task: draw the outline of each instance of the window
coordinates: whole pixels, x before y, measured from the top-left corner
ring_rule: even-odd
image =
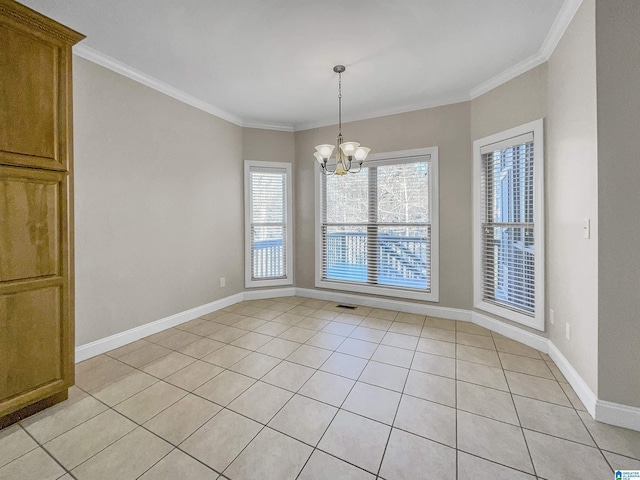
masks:
[[[544,295],[543,180],[543,120],[539,120],[474,142],[474,294],[476,307],[537,329],[544,330]]]
[[[290,223],[292,216],[291,187],[291,165],[287,163],[245,161],[245,287],[254,287],[292,284],[292,229]]]
[[[325,176],[317,169],[317,185],[316,286],[320,287],[434,301],[438,301],[438,241],[437,148],[371,155],[359,173]]]

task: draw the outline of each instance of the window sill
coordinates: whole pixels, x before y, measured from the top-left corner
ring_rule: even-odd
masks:
[[[245,288],[252,288],[269,287],[280,286],[293,285],[293,280],[286,278],[278,278],[280,279],[268,280],[253,280],[245,279]]]
[[[503,318],[520,324],[540,331],[544,331],[544,319],[539,315],[532,317],[522,314],[506,308],[504,308],[494,304],[482,301],[476,301],[473,306],[478,309],[498,316]]]
[[[354,283],[316,279],[315,286],[318,288],[323,288],[348,292],[408,299],[419,300],[433,302],[439,302],[439,297],[437,287],[435,285],[431,292],[426,292],[405,290],[397,288],[358,284]]]

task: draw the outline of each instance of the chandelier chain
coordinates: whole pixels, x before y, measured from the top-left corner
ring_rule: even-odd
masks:
[[[324,144],[316,146],[316,151],[314,155],[324,175],[344,175],[348,173],[358,173],[362,168],[363,163],[366,159],[370,149],[354,141],[345,142],[342,135],[342,74],[347,68],[343,65],[335,65],[332,70],[338,74],[338,88],[339,124],[338,135],[336,141],[336,145]],[[337,145],[337,150],[335,156],[335,164],[328,164],[328,161]],[[358,162],[358,170],[352,169],[352,160]]]
[[[341,133],[342,122],[341,107],[342,96],[341,89],[341,78],[342,74],[343,73],[339,72],[339,92],[338,96],[339,102],[339,133]]]

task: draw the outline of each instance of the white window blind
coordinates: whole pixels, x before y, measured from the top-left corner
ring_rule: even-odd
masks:
[[[530,316],[535,315],[535,294],[534,205],[533,188],[534,170],[533,137],[531,140],[482,154],[481,192],[483,197],[482,210],[483,299]]]
[[[542,236],[541,159],[537,158],[541,153],[542,130],[539,126],[540,138],[531,131],[517,134],[517,129],[492,140],[497,140],[477,147],[476,160],[479,164],[476,168],[476,181],[478,185],[478,194],[476,198],[476,247],[476,271],[475,276],[476,306],[538,328],[540,324],[543,285],[542,266]]]
[[[320,223],[320,281],[338,289],[340,284],[355,291],[359,291],[354,285],[360,285],[375,289],[394,290],[388,294],[402,296],[403,291],[424,294],[434,293],[433,244],[433,164],[431,155],[417,156],[370,161],[358,174],[325,176],[321,178]]]
[[[273,281],[286,280],[290,275],[290,229],[288,223],[290,208],[288,194],[290,179],[290,167],[265,166],[260,162],[247,162],[246,178],[247,184],[248,249],[247,261],[249,265],[247,276],[247,283],[253,286],[261,286],[256,282],[267,281],[271,285]]]

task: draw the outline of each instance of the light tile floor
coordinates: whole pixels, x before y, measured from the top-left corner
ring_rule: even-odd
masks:
[[[293,297],[243,302],[80,363],[69,400],[0,432],[0,480],[88,479],[199,480],[232,479],[288,480],[385,479],[520,480],[612,479],[614,469],[640,469],[640,433],[594,422],[549,356],[472,324],[359,306],[353,312],[324,301]]]

